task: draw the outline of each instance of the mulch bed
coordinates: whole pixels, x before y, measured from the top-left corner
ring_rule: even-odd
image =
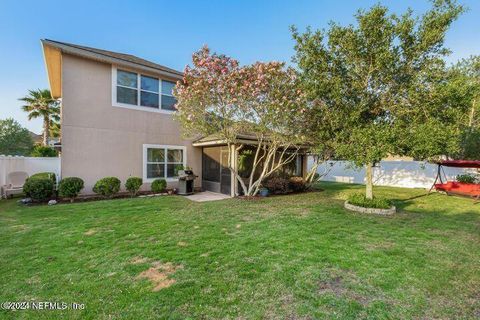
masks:
[[[82,195],[75,198],[74,203],[79,203],[97,201],[116,199],[133,198],[128,192],[119,192],[113,196],[108,198],[94,194],[90,195]],[[40,205],[46,205],[49,200],[56,200],[57,204],[68,203],[72,203],[69,199],[65,198],[57,198],[53,197],[45,202],[31,202],[23,205],[33,206]],[[163,193],[159,194],[155,194],[154,192],[150,191],[142,191],[138,192],[137,196],[133,197],[136,198],[142,196],[166,196],[171,194],[167,193],[172,191],[171,196],[175,194],[173,189],[166,189],[167,192]]]
[[[128,192],[121,192],[109,198],[106,198],[95,194],[89,195],[82,195],[74,199],[74,203],[78,203],[107,200],[118,199],[133,198]],[[276,197],[281,196],[315,192],[321,192],[325,190],[321,189],[311,189],[304,191],[290,191],[286,193],[269,194],[267,197]],[[134,198],[145,196],[160,196],[173,195],[175,194],[174,189],[166,189],[167,193],[156,194],[151,191],[140,191]],[[247,201],[256,201],[261,199],[266,198],[259,195],[254,196],[238,196],[234,198]],[[70,199],[56,198],[52,198],[48,200],[56,200],[58,204],[71,203]],[[44,202],[32,202],[23,205],[33,206],[42,205],[46,205],[48,201]],[[171,194],[168,193],[170,190]]]
[[[300,194],[316,192],[321,192],[325,190],[318,188],[316,189],[311,189],[303,191],[291,191],[284,193],[274,193],[270,194],[266,197],[263,197],[257,194],[256,196],[239,196],[235,197],[235,198],[248,201],[255,200],[260,200],[264,198],[270,197],[274,197],[290,195]]]

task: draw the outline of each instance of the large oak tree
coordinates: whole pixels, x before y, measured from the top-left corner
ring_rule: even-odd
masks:
[[[34,142],[28,130],[24,128],[16,121],[12,118],[8,118],[4,120],[0,120],[0,155],[28,156],[32,150]]]
[[[308,127],[315,143],[321,146],[319,150],[332,149],[336,157],[352,161],[357,165],[366,167],[366,198],[373,198],[373,186],[372,167],[383,158],[390,154],[429,157],[456,152],[458,137],[458,115],[463,113],[455,105],[447,103],[438,88],[446,81],[444,57],[450,52],[443,45],[445,34],[452,23],[464,10],[455,1],[438,0],[433,2],[432,8],[419,18],[410,10],[401,15],[392,14],[383,5],[376,5],[367,11],[360,10],[356,15],[356,24],[345,26],[332,22],[327,30],[308,30],[301,34],[293,27],[293,36],[296,42],[294,60],[298,65],[303,87],[310,102],[308,111],[312,116]]]

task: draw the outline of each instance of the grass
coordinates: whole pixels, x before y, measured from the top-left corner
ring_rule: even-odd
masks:
[[[423,190],[378,187],[374,190],[379,197],[392,198],[401,212],[392,217],[355,214],[342,209],[342,204],[349,194],[361,191],[361,186],[325,183],[320,186],[326,191],[266,198],[256,201],[232,199],[217,202],[193,203],[179,196],[126,199],[48,206],[22,207],[13,200],[0,202],[0,301],[51,301],[86,304],[84,310],[14,311],[0,310],[0,318],[29,319],[33,317],[43,319],[160,319],[242,318],[369,319],[472,319],[480,316],[480,206],[469,199],[433,194],[426,196]]]

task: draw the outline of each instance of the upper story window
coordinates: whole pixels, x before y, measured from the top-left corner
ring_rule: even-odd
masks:
[[[171,110],[175,110],[174,106],[176,102],[176,100],[173,96],[173,89],[175,85],[175,83],[167,81],[162,81],[162,98],[161,96],[162,104],[162,109]]]
[[[159,108],[159,81],[158,79],[141,75],[140,105],[146,107]]]
[[[114,93],[112,97],[117,106],[131,107],[135,108],[139,107],[152,108],[149,110],[155,110],[175,111],[174,107],[176,100],[173,96],[173,89],[176,83],[120,69],[114,69],[113,75],[115,76],[115,80]]]

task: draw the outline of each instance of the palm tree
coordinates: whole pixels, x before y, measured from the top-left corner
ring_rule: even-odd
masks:
[[[54,120],[52,117],[52,120],[50,124],[49,136],[52,138],[60,138],[61,136],[61,125],[59,121],[55,118]]]
[[[60,120],[60,107],[58,101],[52,98],[50,91],[47,89],[42,90],[38,89],[39,90],[29,90],[29,94],[25,97],[18,99],[26,104],[21,107],[24,111],[29,113],[28,118],[29,120],[41,117],[43,118],[43,145],[47,146],[49,141],[50,134],[50,130],[52,122],[56,122]]]

